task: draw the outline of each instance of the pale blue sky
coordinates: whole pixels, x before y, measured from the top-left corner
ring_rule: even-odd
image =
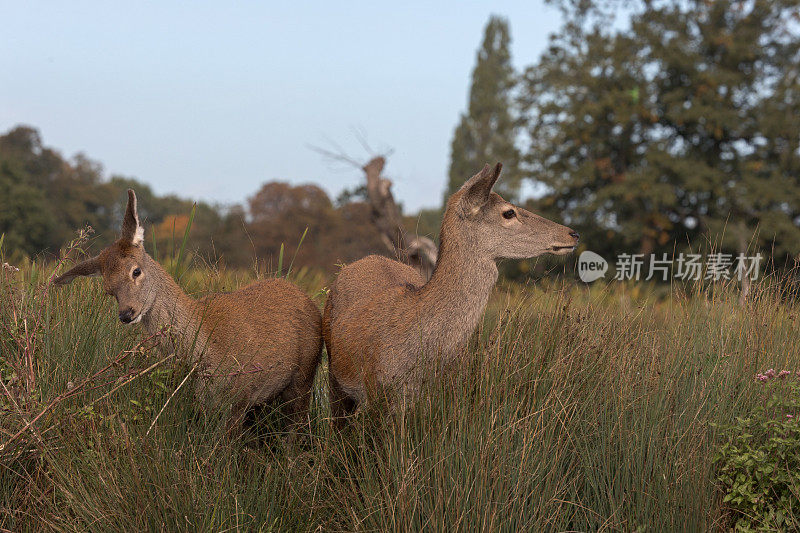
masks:
[[[538,1],[450,2],[281,2],[15,2],[0,0],[0,131],[21,123],[39,128],[46,144],[70,156],[81,150],[104,165],[107,172],[133,176],[152,185],[157,193],[174,192],[186,197],[226,203],[241,202],[265,181],[316,182],[332,194],[361,182],[356,170],[337,170],[306,146],[334,140],[357,158],[367,159],[350,128],[363,128],[373,148],[394,147],[386,173],[396,181],[395,194],[409,211],[439,203],[446,178],[451,133],[466,103],[470,75],[486,21],[492,12],[510,18],[514,61],[518,69],[535,61],[560,23],[559,11]]]

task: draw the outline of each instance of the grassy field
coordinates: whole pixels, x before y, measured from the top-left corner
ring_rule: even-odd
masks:
[[[284,444],[282,423],[269,408],[254,414],[243,438],[226,437],[222,413],[204,410],[192,393],[197,380],[185,363],[139,329],[120,325],[113,300],[103,295],[99,280],[80,280],[58,291],[46,285],[52,270],[33,264],[16,273],[5,269],[0,277],[0,528],[16,531],[225,531],[400,530],[691,531],[727,529],[733,522],[716,479],[713,457],[722,439],[715,424],[726,424],[764,404],[765,389],[753,376],[769,368],[800,370],[800,335],[797,309],[776,286],[761,283],[746,306],[739,305],[735,290],[695,287],[689,291],[618,284],[585,286],[551,283],[541,286],[499,285],[492,297],[483,326],[475,336],[463,369],[430,382],[416,403],[403,412],[372,404],[341,432],[329,426],[325,366],[319,370],[313,403],[311,432],[292,447]],[[193,294],[237,287],[251,276],[190,270],[180,282]],[[326,280],[300,271],[295,278],[322,306]]]

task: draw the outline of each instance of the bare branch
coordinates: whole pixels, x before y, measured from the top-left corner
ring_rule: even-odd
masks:
[[[374,151],[369,145],[366,138],[366,133],[363,127],[360,127],[350,126],[351,131],[361,145],[364,150],[370,155],[375,155]]]
[[[330,161],[341,162],[360,169],[365,173],[367,194],[371,209],[371,218],[380,233],[381,239],[390,254],[418,269],[426,278],[430,277],[436,264],[438,249],[434,242],[427,237],[412,235],[405,229],[401,211],[391,192],[392,181],[382,176],[388,155],[394,152],[389,148],[386,154],[372,157],[365,165],[350,157],[340,146],[328,139],[329,144],[333,146],[334,151],[311,144],[307,146]],[[362,147],[369,153],[373,152],[367,141],[365,132],[361,129],[351,126],[351,130]]]
[[[356,168],[362,168],[363,164],[360,162],[350,157],[340,149],[338,153],[315,145],[307,144],[307,147],[321,155],[326,159],[331,161],[345,163]]]

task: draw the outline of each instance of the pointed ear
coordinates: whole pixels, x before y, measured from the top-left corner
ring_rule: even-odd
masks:
[[[121,240],[125,241],[134,246],[138,246],[142,244],[144,239],[144,230],[139,221],[137,205],[137,201],[135,193],[132,189],[128,189],[128,201],[123,221]]]
[[[490,194],[494,185],[499,177],[503,164],[498,162],[493,169],[487,163],[482,170],[471,178],[463,185],[461,189],[464,193],[462,200],[467,214],[474,213],[489,201]]]
[[[58,286],[68,284],[75,278],[79,276],[92,276],[100,274],[100,261],[99,256],[96,256],[79,263],[63,274],[57,277],[53,280],[53,284]]]

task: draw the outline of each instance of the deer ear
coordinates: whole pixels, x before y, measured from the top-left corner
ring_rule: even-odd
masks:
[[[464,193],[462,200],[467,214],[474,213],[489,201],[491,191],[500,175],[502,168],[502,163],[498,162],[493,168],[486,164],[482,170],[471,178],[463,185],[461,189]]]
[[[135,193],[132,189],[128,189],[128,201],[123,221],[121,239],[129,243],[134,246],[139,246],[143,243],[144,237],[144,230],[139,221],[137,205],[137,201]]]
[[[79,276],[92,276],[100,274],[100,261],[99,256],[96,256],[79,263],[63,274],[57,277],[53,280],[53,284],[58,286],[68,284],[75,278]]]

